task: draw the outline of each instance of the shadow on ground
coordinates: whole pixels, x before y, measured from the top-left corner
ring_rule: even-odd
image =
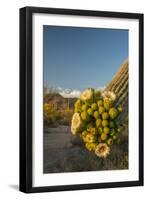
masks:
[[[18,190],[17,191],[19,190],[19,186],[14,184],[11,184],[8,186],[14,190]]]

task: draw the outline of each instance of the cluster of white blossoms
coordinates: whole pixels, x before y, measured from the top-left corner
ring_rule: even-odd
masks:
[[[110,153],[110,147],[115,141],[118,137],[118,134],[120,130],[119,123],[117,120],[117,118],[122,111],[122,109],[121,105],[117,106],[116,108],[115,103],[115,102],[117,98],[115,94],[111,91],[99,91],[93,89],[93,88],[89,88],[82,92],[79,99],[75,102],[74,108],[75,106],[74,112],[71,123],[71,130],[72,134],[79,134],[85,145],[86,149],[90,150],[88,151],[93,151],[99,157],[106,158]]]

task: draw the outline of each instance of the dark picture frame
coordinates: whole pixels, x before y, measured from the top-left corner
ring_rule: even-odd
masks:
[[[143,14],[133,13],[108,12],[102,11],[78,10],[64,9],[52,8],[30,7],[25,7],[20,9],[20,173],[19,178],[20,185],[19,187],[20,191],[28,193],[41,192],[48,192],[59,191],[91,189],[106,188],[124,187],[137,186],[142,186],[144,177],[143,160],[143,52]],[[32,94],[33,96],[32,79],[33,74],[32,67],[32,42],[33,38],[32,33],[32,28],[33,24],[32,17],[35,13],[68,15],[72,16],[101,17],[124,19],[137,19],[139,22],[139,117],[138,115],[139,123],[139,172],[139,179],[135,181],[115,182],[95,183],[91,183],[68,185],[40,186],[34,187],[32,183],[33,170],[32,163],[33,158],[32,147],[33,140],[32,133],[32,125],[33,121],[32,116]]]

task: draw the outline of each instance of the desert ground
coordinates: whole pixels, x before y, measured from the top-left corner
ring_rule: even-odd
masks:
[[[44,134],[44,173],[53,173],[68,172],[91,171],[104,170],[127,169],[128,167],[128,156],[127,151],[128,145],[125,141],[121,144],[117,144],[113,145],[111,155],[108,156],[107,159],[98,158],[93,152],[89,152],[89,151],[85,149],[79,138],[72,136],[69,126],[57,126],[59,127],[50,128],[46,128]]]

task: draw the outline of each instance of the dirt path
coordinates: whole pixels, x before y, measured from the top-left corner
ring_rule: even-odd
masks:
[[[44,148],[47,149],[55,149],[66,148],[70,148],[71,146],[71,137],[70,133],[66,134],[68,133],[52,133],[50,134],[45,134],[44,137]]]

